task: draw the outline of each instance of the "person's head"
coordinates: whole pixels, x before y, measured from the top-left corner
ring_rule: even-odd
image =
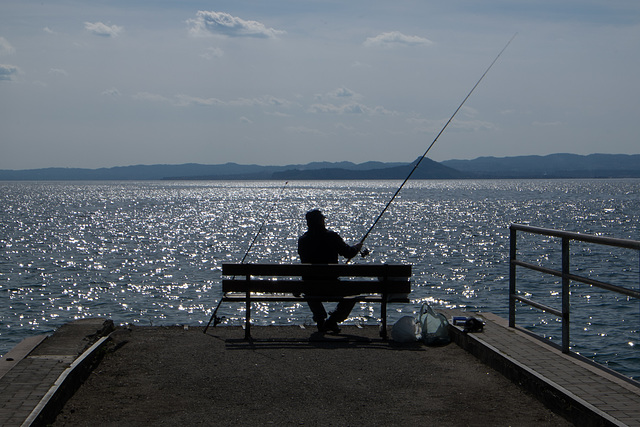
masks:
[[[325,227],[325,217],[320,210],[316,209],[306,212],[306,218],[307,224],[309,229],[321,229]]]

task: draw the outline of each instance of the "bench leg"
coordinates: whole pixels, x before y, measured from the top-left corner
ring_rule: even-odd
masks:
[[[246,314],[245,335],[245,340],[249,340],[251,338],[250,329],[251,324],[250,320],[251,314],[251,307],[250,292],[246,292]]]
[[[385,340],[389,339],[388,338],[387,331],[387,296],[383,294],[383,300],[381,303],[381,317],[382,323],[380,332],[380,336]]]

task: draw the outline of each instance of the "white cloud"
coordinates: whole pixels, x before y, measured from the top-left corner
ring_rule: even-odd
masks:
[[[56,32],[52,30],[48,27],[44,27],[43,30],[44,31],[49,34],[53,35],[57,34]]]
[[[276,30],[272,28],[268,28],[263,24],[259,22],[250,20],[246,20],[236,17],[224,12],[206,11],[198,11],[195,19],[191,19],[187,21],[190,27],[190,33],[195,36],[204,36],[212,34],[220,34],[232,37],[243,37],[272,38],[285,33],[284,31]]]
[[[202,54],[200,56],[206,59],[211,60],[213,59],[222,57],[224,55],[224,51],[222,49],[215,47],[210,47]]]
[[[123,27],[115,25],[110,26],[101,22],[97,22],[93,23],[89,22],[85,22],[85,29],[91,33],[98,36],[107,37],[116,37],[123,31]]]
[[[287,117],[291,117],[291,114],[275,111],[276,112],[266,112],[265,114],[276,117],[287,118]]]
[[[360,103],[350,103],[342,105],[326,104],[314,104],[310,106],[309,111],[313,113],[347,114],[358,114],[375,115],[379,114],[386,115],[396,114],[391,111],[387,110],[380,106],[372,108]]]
[[[178,107],[199,106],[209,106],[236,107],[240,108],[245,107],[288,107],[292,105],[290,101],[269,95],[255,98],[239,98],[227,101],[212,97],[206,98],[182,94],[178,94],[173,97],[166,97],[162,95],[146,92],[139,92],[132,97],[137,100],[156,102],[166,102]]]
[[[317,129],[305,127],[303,126],[299,126],[295,127],[291,126],[290,127],[286,127],[284,130],[289,133],[300,134],[320,135],[324,135],[325,133]]]
[[[52,68],[49,70],[49,74],[56,74],[66,76],[68,76],[68,72],[63,69],[56,68]]]
[[[330,92],[326,94],[330,98],[351,98],[355,99],[361,97],[357,93],[347,88],[343,87],[341,87]]]
[[[165,102],[169,101],[167,98],[161,95],[147,92],[138,92],[132,97],[136,100],[146,101],[159,102]]]
[[[352,104],[340,105],[340,106],[332,104],[317,104],[311,105],[310,110],[312,112],[319,113],[348,114],[364,114],[368,112],[368,107],[358,103],[350,103]]]
[[[354,61],[351,65],[351,67],[356,68],[361,68],[368,69],[372,68],[372,66],[371,64],[358,61]]]
[[[331,94],[337,97],[351,97],[356,95],[355,92],[351,91],[350,89],[342,87],[331,93]]]
[[[213,98],[202,98],[185,95],[177,95],[178,101],[176,105],[181,106],[198,105],[205,106],[218,105],[222,105],[225,103],[219,99]]]
[[[385,32],[374,37],[370,37],[365,40],[364,45],[368,47],[390,47],[396,45],[421,46],[427,46],[434,43],[428,39],[422,37],[405,35],[397,31],[393,31],[391,32]]]
[[[273,97],[275,96],[266,95],[261,97],[248,99],[249,98],[239,98],[235,100],[230,101],[226,103],[227,105],[240,107],[245,106],[256,106],[279,107],[285,107],[290,106],[291,102],[285,99]]]
[[[347,125],[343,123],[338,123],[336,124],[335,125],[336,129],[338,129],[348,131],[352,131],[356,130],[356,128],[352,126]]]
[[[454,119],[449,126],[448,129],[455,129],[459,131],[472,132],[484,130],[495,130],[499,128],[493,123],[487,121],[477,120],[472,120]],[[405,121],[415,126],[414,131],[421,133],[435,134],[441,130],[448,120],[446,119],[437,120],[421,118],[410,118]]]
[[[102,92],[102,95],[114,97],[117,97],[121,95],[121,93],[115,88],[111,88]]]
[[[14,76],[16,76],[19,72],[20,71],[18,67],[11,65],[0,64],[0,81],[5,80],[12,80]]]
[[[476,109],[465,105],[461,108],[461,112],[468,117],[473,118],[475,118],[478,114],[478,110]]]
[[[12,46],[4,37],[0,37],[0,56],[7,55],[9,55],[15,53],[15,50]]]
[[[479,120],[454,120],[451,124],[452,127],[458,130],[466,131],[475,132],[483,130],[494,130],[499,128],[495,124],[490,122]]]

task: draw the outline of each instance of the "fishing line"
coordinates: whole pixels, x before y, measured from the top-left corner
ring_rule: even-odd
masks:
[[[270,209],[267,214],[257,232],[246,251],[240,263],[243,264],[256,241],[261,233],[271,214],[277,204],[280,200],[285,189],[288,184],[288,181],[286,181],[279,193],[277,198],[273,202]],[[211,322],[214,321],[214,327],[221,322],[223,318],[216,316],[218,310],[222,302],[223,298],[220,298],[220,300],[215,308],[211,317],[204,330],[205,335]]]
[[[473,92],[510,44],[517,35],[516,32],[495,58],[463,100],[428,147],[423,155],[418,160],[408,175],[375,220],[371,226],[361,239],[359,244],[363,244],[366,239],[404,186],[425,157],[448,126]]]

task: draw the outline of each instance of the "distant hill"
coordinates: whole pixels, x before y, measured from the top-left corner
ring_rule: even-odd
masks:
[[[217,175],[256,174],[264,172],[265,167],[254,165],[239,165],[232,163],[214,166],[197,164],[167,165],[141,165],[94,169],[70,168],[53,168],[22,170],[0,170],[0,180],[6,180],[159,180],[174,176],[192,176],[213,174]]]
[[[72,168],[51,168],[20,170],[0,170],[0,180],[145,180],[152,180],[185,179],[194,180],[198,179],[209,180],[254,180],[277,179],[273,178],[274,172],[299,171],[303,172],[333,169],[343,171],[348,174],[352,171],[375,171],[383,169],[406,166],[406,163],[367,162],[359,164],[348,162],[314,162],[309,164],[299,165],[275,166],[243,165],[232,163],[214,165],[192,164],[170,165],[141,165],[94,169]]]
[[[491,157],[483,157],[472,160],[450,160],[441,162],[443,165],[472,174],[479,178],[609,178],[640,177],[640,155],[591,154],[586,156],[571,154],[553,154],[544,156]]]
[[[230,163],[215,165],[192,164],[172,165],[142,165],[94,169],[70,168],[53,168],[22,170],[0,170],[0,180],[186,180],[279,180],[404,179],[415,163],[368,162],[357,164],[349,162],[314,162],[302,165],[273,166],[245,165]],[[413,175],[411,179],[460,179],[483,178],[492,179],[515,178],[607,178],[640,177],[640,155],[593,154],[586,156],[571,154],[555,154],[547,156],[483,157],[472,160],[447,160],[439,163],[425,158]]]
[[[290,169],[272,174],[272,179],[281,180],[300,180],[365,179],[369,180],[376,179],[404,179],[411,171],[416,162],[410,164],[390,165],[374,169],[366,169],[362,168],[349,170],[335,167],[331,168],[311,169],[302,170],[298,169]],[[431,160],[426,157],[421,163],[412,176],[413,179],[460,179],[470,177],[464,173]]]

